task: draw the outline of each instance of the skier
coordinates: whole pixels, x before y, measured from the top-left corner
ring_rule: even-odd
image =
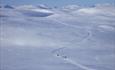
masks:
[[[62,57],[66,59],[67,57],[68,56],[64,56]]]
[[[59,54],[56,55],[59,56]]]

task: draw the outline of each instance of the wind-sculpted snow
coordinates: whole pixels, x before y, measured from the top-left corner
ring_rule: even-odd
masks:
[[[15,7],[13,6],[13,8],[14,9],[8,8],[12,6],[8,5],[7,7],[3,7],[3,5],[0,9],[0,46],[1,50],[0,65],[0,70],[53,70],[115,70],[115,39],[115,8],[113,5],[106,4],[104,5],[97,5],[93,7],[82,7],[75,5],[69,5],[69,6],[58,9],[59,8],[49,8],[43,5],[36,6],[30,5],[26,5]]]
[[[40,6],[35,6],[29,5],[25,5],[23,6],[17,7],[17,11],[18,10],[24,14],[25,15],[32,17],[46,17],[52,15],[54,13],[52,11],[47,9],[47,8],[43,6],[44,7]]]

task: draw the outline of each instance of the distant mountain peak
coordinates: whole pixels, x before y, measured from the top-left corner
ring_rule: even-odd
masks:
[[[35,17],[46,17],[54,14],[54,12],[49,9],[44,5],[40,5],[36,6],[32,5],[25,5],[17,7],[17,11],[18,10],[24,14],[28,16]]]
[[[15,8],[10,5],[5,5],[4,8],[13,9]]]

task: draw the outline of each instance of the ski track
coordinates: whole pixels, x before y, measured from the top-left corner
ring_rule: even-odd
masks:
[[[72,64],[81,68],[85,70],[94,70],[96,69],[92,69],[86,66],[79,63],[67,58],[66,60],[65,58],[66,61]]]
[[[95,70],[97,69],[93,69],[81,64],[77,62],[72,60],[73,59],[65,58],[64,57],[59,55],[57,56],[57,53],[55,52],[57,52],[64,49],[64,48],[68,48],[66,47],[62,47],[57,49],[56,49],[52,51],[52,54],[56,54],[54,55],[58,57],[60,57],[67,62],[76,66],[76,67],[80,67],[81,69],[88,70]],[[65,23],[62,22],[55,19],[54,18],[55,21],[66,26],[73,27],[71,28],[76,28],[83,29],[83,28],[78,26],[72,25]],[[82,43],[86,41],[92,36],[92,33],[87,27],[88,31],[87,29],[88,35],[87,36],[82,39],[84,40],[82,40],[78,43]],[[84,30],[86,30],[85,28]]]
[[[64,57],[59,55],[59,56],[56,55],[56,52],[55,55],[54,53],[55,57],[59,57],[65,61],[73,65],[75,65],[75,66],[85,70],[95,70],[97,69],[93,69],[86,66],[75,61],[69,58],[64,58]],[[61,49],[61,48],[60,47],[60,49]]]
[[[86,30],[87,34],[88,32],[87,37],[86,35],[83,39],[82,42],[84,42],[91,37],[92,37],[92,35],[91,28],[80,27],[75,25],[68,24],[57,20],[56,19],[52,19],[55,21],[61,24],[69,27],[82,29]],[[79,42],[80,44],[81,42],[81,41]]]

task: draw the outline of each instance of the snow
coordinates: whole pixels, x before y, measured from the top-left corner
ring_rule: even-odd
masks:
[[[0,70],[115,70],[115,19],[114,21],[115,16],[113,12],[115,11],[114,7],[109,5],[100,5],[93,7],[83,7],[85,8],[74,5],[68,5],[65,12],[65,8],[58,9],[54,9],[46,8],[46,6],[42,5],[38,6],[28,5],[22,5],[24,6],[19,6],[12,9],[4,8],[0,8],[0,33]]]
[[[107,30],[111,31],[115,31],[115,28],[113,26],[105,25],[100,25],[99,28],[103,30],[106,30],[109,31]]]
[[[46,17],[52,15],[54,13],[52,11],[41,5],[40,6],[26,5],[22,5],[24,6],[20,6],[16,8],[18,10],[24,14],[29,16],[32,17]]]
[[[80,13],[91,14],[95,14],[99,12],[100,11],[93,8],[88,8],[86,9],[81,9],[77,11]]]

